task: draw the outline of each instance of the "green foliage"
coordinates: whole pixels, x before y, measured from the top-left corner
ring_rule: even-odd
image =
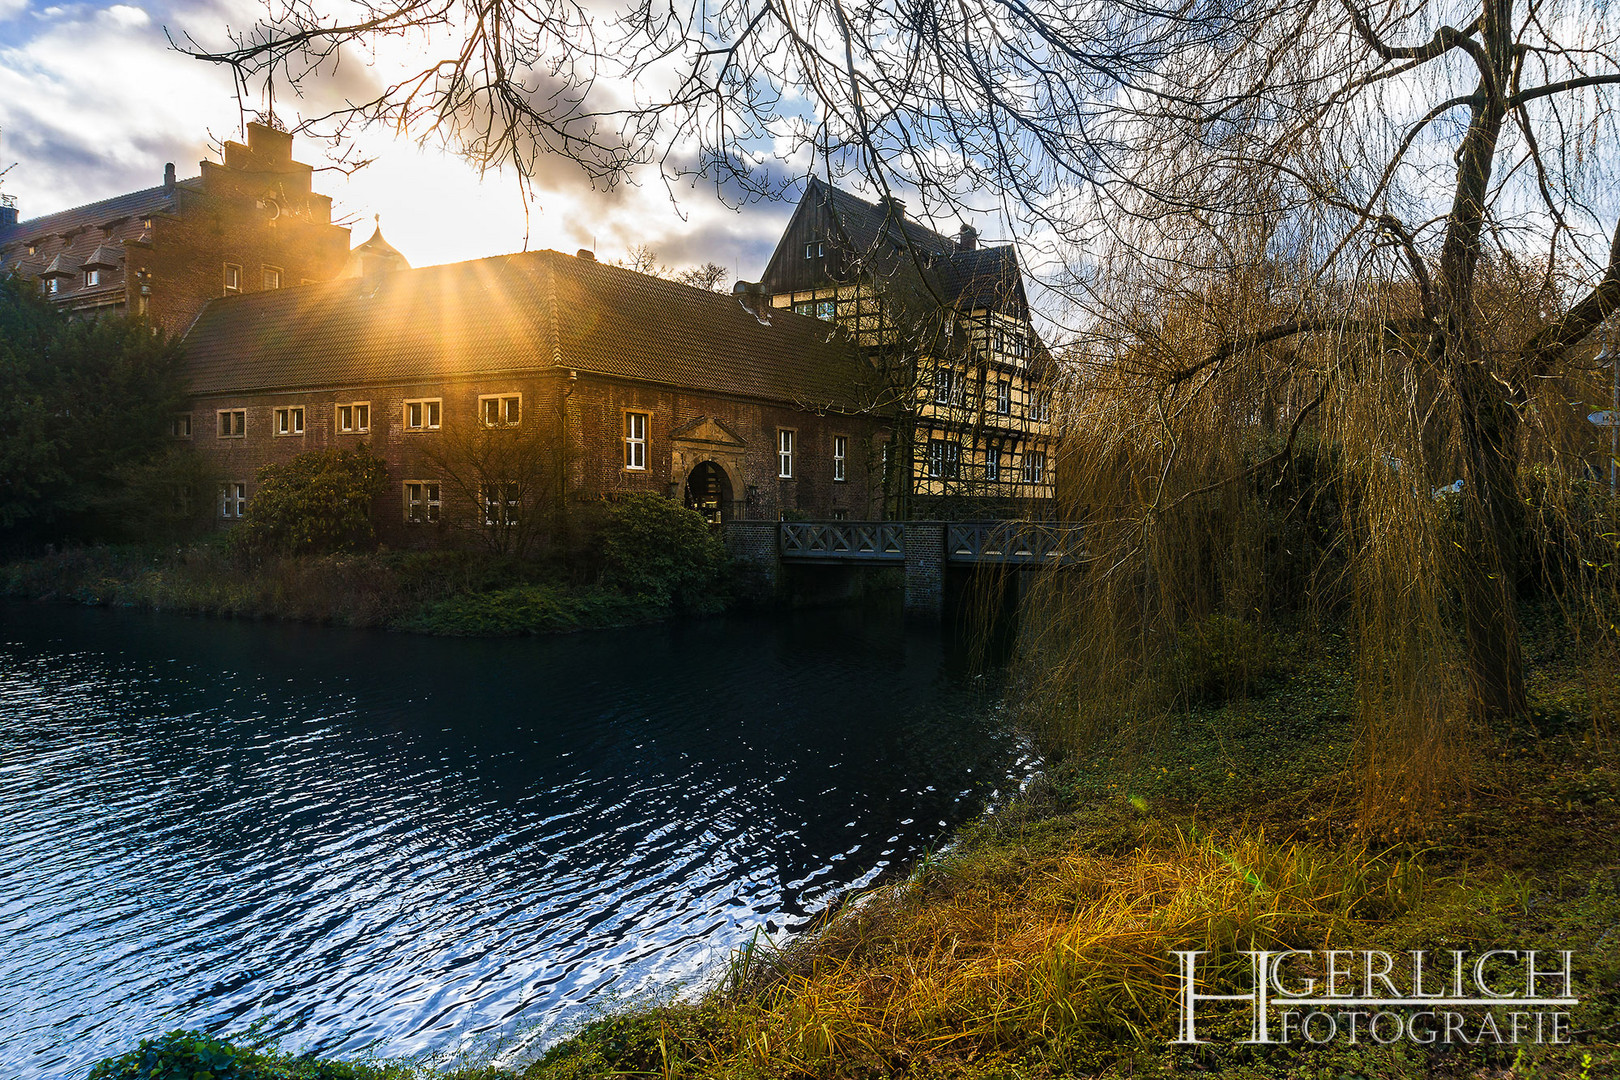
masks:
[[[700,514],[682,507],[671,500],[651,494],[637,494],[614,505],[602,535],[606,566],[605,581],[628,594],[659,606],[697,614],[721,610],[728,560],[724,547]]]
[[[412,1075],[402,1067],[321,1060],[236,1046],[202,1032],[180,1030],[143,1040],[136,1049],[118,1057],[105,1059],[93,1068],[87,1080],[392,1080]]]
[[[1188,706],[1211,705],[1246,696],[1270,670],[1271,650],[1266,637],[1257,625],[1216,613],[1190,622],[1181,629],[1174,642],[1163,654],[1156,673],[1169,697]]]
[[[299,454],[289,462],[265,466],[258,471],[259,488],[250,502],[239,540],[247,551],[293,555],[320,554],[368,549],[376,543],[371,511],[373,501],[383,493],[387,481],[386,462],[364,445],[355,450],[331,448]]]
[[[181,354],[177,340],[155,334],[144,321],[119,318],[73,319],[39,296],[32,283],[15,276],[0,278],[0,531],[18,539],[88,538],[120,533],[114,496],[131,471],[163,454],[169,418],[183,403]]]
[[[650,610],[642,600],[605,588],[573,588],[549,584],[530,584],[452,597],[428,606],[420,615],[404,624],[406,628],[434,634],[457,636],[508,636],[561,632],[628,625],[662,616],[663,609]]]

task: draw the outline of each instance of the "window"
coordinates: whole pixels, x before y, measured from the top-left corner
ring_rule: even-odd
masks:
[[[218,434],[220,438],[245,438],[245,410],[237,409],[235,410],[219,410],[217,414],[218,418]]]
[[[239,294],[242,290],[242,269],[238,264],[225,263],[223,270],[224,295]]]
[[[281,276],[282,272],[280,268],[271,266],[263,266],[262,271],[262,287],[267,290],[281,288]]]
[[[934,403],[950,405],[956,394],[955,370],[944,368],[936,369],[934,381]]]
[[[353,403],[341,403],[336,406],[336,426],[338,434],[354,434],[369,432],[369,402],[355,402]]]
[[[441,486],[439,482],[429,481],[407,481],[404,485],[404,505],[405,519],[408,523],[423,524],[437,523],[440,519],[441,505]]]
[[[247,486],[245,482],[232,482],[222,485],[220,508],[222,518],[234,520],[244,518],[247,504],[246,490]]]
[[[848,437],[843,435],[835,435],[833,439],[833,481],[846,481],[846,465]]]
[[[59,290],[59,279],[53,277],[43,280],[41,284],[42,290],[47,294],[56,294]]]
[[[479,397],[480,415],[485,427],[511,427],[519,425],[521,413],[521,395],[487,395]]]
[[[1011,415],[1011,385],[1010,380],[1002,379],[996,383],[996,395],[995,410],[998,415]]]
[[[1030,419],[1037,422],[1048,422],[1050,414],[1049,400],[1043,395],[1032,395],[1030,400],[1029,415]]]
[[[647,427],[649,414],[642,412],[626,412],[624,432],[624,465],[626,469],[640,471],[646,469]]]
[[[169,426],[169,435],[174,438],[189,439],[192,435],[192,420],[190,412],[171,415]]]
[[[1004,329],[1000,327],[995,327],[993,334],[993,350],[997,353],[1001,353],[1006,351],[1006,334]]]
[[[1026,359],[1030,353],[1030,344],[1027,336],[1021,333],[1015,333],[1009,336],[1009,348],[1012,355],[1018,359]]]
[[[986,455],[985,477],[987,482],[994,483],[1000,482],[1000,466],[1001,452],[999,448],[992,447],[987,450]]]
[[[1046,456],[1044,452],[1031,450],[1024,454],[1022,462],[1022,480],[1027,483],[1043,483],[1045,479],[1046,463]]]
[[[404,427],[407,432],[417,431],[438,430],[441,425],[441,413],[442,399],[416,399],[403,402],[404,418]]]
[[[805,247],[805,260],[814,260],[825,256],[825,247],[824,242],[808,242]]]
[[[85,287],[97,287],[101,282],[101,269],[93,269],[86,270],[85,277]]]
[[[481,500],[484,512],[484,524],[491,527],[503,525],[515,525],[519,522],[520,488],[519,483],[508,481],[496,481],[481,485]]]
[[[793,311],[797,314],[813,317],[826,321],[833,321],[836,315],[837,305],[835,300],[823,300],[801,301],[793,304]]]
[[[939,479],[953,479],[958,476],[960,463],[960,443],[955,441],[930,439],[928,445],[928,454],[927,461],[929,477]]]
[[[790,479],[794,477],[794,443],[795,431],[787,429],[779,429],[778,437],[779,478]]]
[[[287,407],[275,409],[275,435],[280,436],[302,436],[304,433],[305,407]]]

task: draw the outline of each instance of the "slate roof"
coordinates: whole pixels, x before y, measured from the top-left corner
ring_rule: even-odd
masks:
[[[220,298],[207,305],[185,339],[192,390],[198,394],[344,387],[389,382],[436,381],[482,374],[527,373],[557,367],[704,391],[856,412],[867,402],[862,381],[869,373],[841,333],[816,319],[771,309],[763,321],[732,295],[714,293],[553,251],[540,251]]]
[[[821,203],[829,209],[850,254],[854,255],[862,269],[884,275],[915,276],[918,260],[930,283],[941,299],[963,310],[989,308],[1027,319],[1028,309],[1015,249],[1011,244],[960,249],[956,241],[905,217],[902,206],[898,215],[881,203],[874,203],[811,177],[798,211]],[[784,269],[784,261],[798,270],[796,252],[778,248],[765,275],[767,283]],[[778,285],[772,285],[773,291],[786,291]]]
[[[65,254],[75,273],[101,246],[119,250],[123,242],[141,239],[144,220],[155,215],[172,212],[176,209],[175,194],[161,185],[27,220],[0,229],[0,274],[15,269],[25,273],[38,273],[42,266]],[[26,248],[31,244],[36,247],[35,255],[30,257]],[[180,186],[196,185],[198,180],[182,181]]]

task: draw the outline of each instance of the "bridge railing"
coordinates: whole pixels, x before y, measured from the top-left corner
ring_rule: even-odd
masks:
[[[1039,521],[998,521],[987,522],[950,523],[946,531],[946,556],[948,561],[960,563],[990,563],[1049,564],[1070,562],[1081,557],[1081,531],[1075,527]]]
[[[849,522],[782,522],[780,532],[780,552],[784,558],[888,561],[903,562],[905,557],[905,528],[902,522]]]

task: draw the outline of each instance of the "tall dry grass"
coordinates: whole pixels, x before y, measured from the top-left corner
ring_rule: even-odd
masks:
[[[1415,866],[1356,850],[1329,851],[1251,833],[1228,840],[1167,829],[1123,854],[1088,853],[1069,842],[1036,851],[998,843],[923,867],[912,880],[868,896],[857,910],[843,912],[799,952],[772,955],[758,947],[740,955],[705,1040],[682,1050],[682,1075],[851,1075],[904,1068],[945,1058],[977,1060],[1004,1050],[1073,1067],[1103,1060],[1123,1046],[1158,1039],[1171,1023],[1177,1000],[1176,973],[1166,959],[1173,949],[1202,949],[1209,985],[1242,985],[1247,962],[1242,949],[1342,944],[1361,921],[1401,914],[1417,901],[1425,882]]]

